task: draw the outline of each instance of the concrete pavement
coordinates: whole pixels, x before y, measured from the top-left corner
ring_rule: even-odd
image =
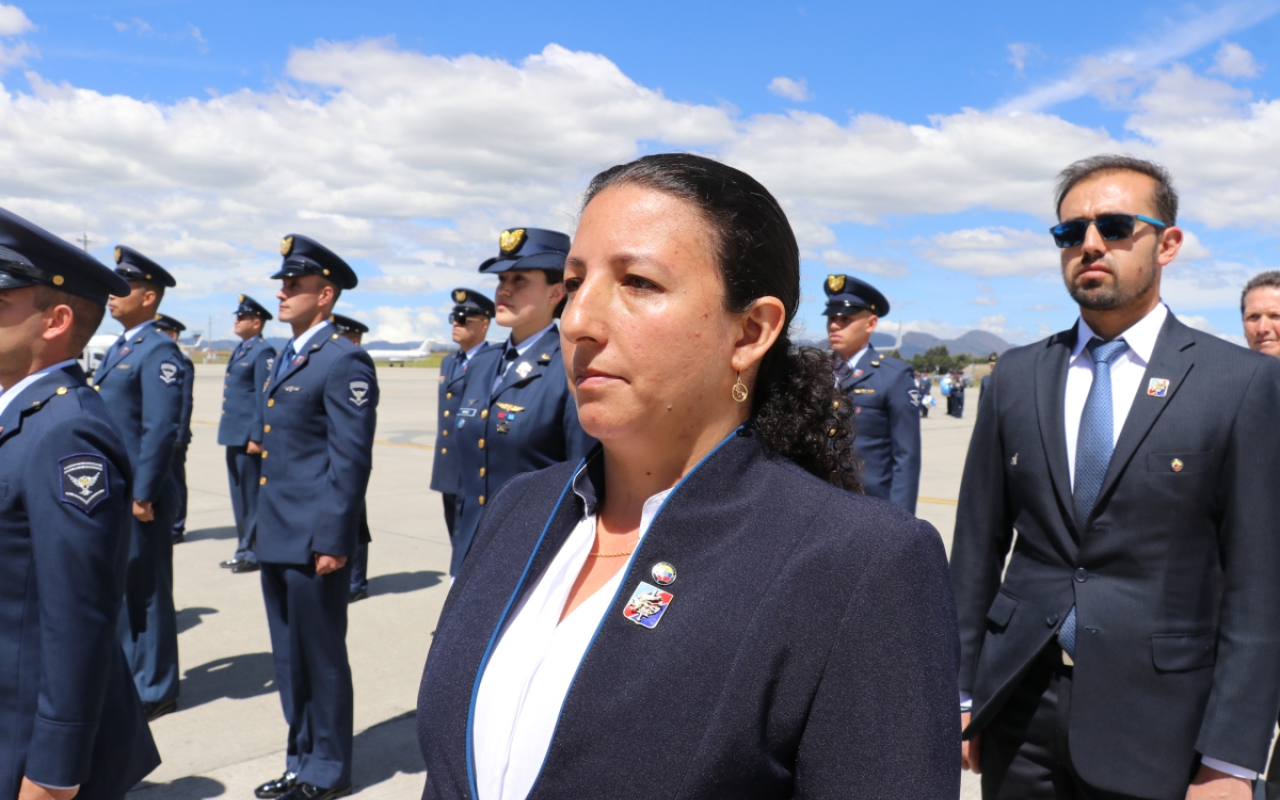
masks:
[[[203,800],[207,798],[251,798],[253,787],[284,772],[285,727],[275,686],[258,572],[235,576],[217,565],[234,554],[235,539],[223,450],[216,442],[224,366],[200,364],[196,370],[193,438],[188,457],[189,504],[187,542],[175,548],[175,583],[182,678],[178,711],[151,724],[164,762],[130,797],[134,800]],[[378,369],[382,392],[372,478],[367,496],[371,532],[369,598],[350,607],[348,643],[355,687],[355,782],[360,798],[418,800],[426,776],[417,747],[414,719],[418,684],[434,626],[446,594],[450,550],[438,494],[428,490],[435,434],[437,369]],[[957,421],[936,410],[922,423],[925,447],[918,514],[938,528],[949,548],[960,475],[976,409],[975,393],[966,420]],[[964,798],[977,798],[976,781],[966,779]]]

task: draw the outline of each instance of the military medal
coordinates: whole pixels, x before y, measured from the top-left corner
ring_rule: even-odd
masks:
[[[646,582],[640,582],[623,611],[624,618],[649,629],[655,628],[673,598],[673,594],[661,590]]]
[[[510,425],[506,420],[500,420],[496,426],[496,432],[500,434],[505,434],[509,433]]]

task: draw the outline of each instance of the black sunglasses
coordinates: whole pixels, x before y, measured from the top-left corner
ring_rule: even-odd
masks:
[[[1090,224],[1096,225],[1099,235],[1106,241],[1117,241],[1130,238],[1133,234],[1136,222],[1140,220],[1161,228],[1169,227],[1166,223],[1148,216],[1117,213],[1101,214],[1092,220],[1086,218],[1069,220],[1052,227],[1050,231],[1058,247],[1063,249],[1078,246],[1084,242]]]
[[[453,311],[449,316],[449,321],[454,324],[465,326],[469,318],[469,315],[463,311]],[[477,314],[473,315],[470,315],[473,318],[478,318],[484,315],[481,314]]]

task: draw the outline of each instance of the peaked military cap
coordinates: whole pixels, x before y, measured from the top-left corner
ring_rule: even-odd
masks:
[[[534,228],[515,228],[504,230],[499,237],[499,255],[482,263],[478,271],[483,273],[494,274],[515,270],[550,270],[563,271],[566,257],[570,249],[571,241],[568,235],[553,231]]]
[[[282,239],[280,251],[284,259],[281,269],[270,277],[277,279],[307,275],[317,275],[325,278],[344,290],[354,289],[358,283],[358,278],[355,272],[345,261],[330,250],[312,239],[298,234],[291,234]]]
[[[241,294],[239,297],[239,304],[234,314],[237,316],[256,316],[264,320],[272,320],[273,316],[269,311],[255,300],[247,295]]]
[[[494,301],[478,291],[465,288],[458,288],[452,291],[452,297],[454,301],[453,314],[460,314],[474,316],[481,315],[491,318],[495,316],[496,308]]]
[[[180,333],[186,330],[186,326],[176,319],[164,314],[155,314],[156,328],[165,331],[172,331]]]
[[[127,281],[84,251],[9,211],[0,208],[0,289],[13,289],[39,284],[49,286],[105,305],[110,295],[127,296],[131,291]]]
[[[143,280],[164,287],[176,287],[176,281],[173,276],[158,264],[130,247],[119,245],[114,249],[114,257],[117,265],[115,272],[128,280]]]
[[[352,318],[343,315],[333,314],[330,319],[339,332],[344,333],[356,333],[363,334],[369,331],[368,326]]]
[[[890,309],[888,301],[883,294],[869,284],[851,276],[841,274],[828,276],[824,288],[827,297],[826,316],[839,316],[853,314],[865,309],[880,317],[886,317]]]

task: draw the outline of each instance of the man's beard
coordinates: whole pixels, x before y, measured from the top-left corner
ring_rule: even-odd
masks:
[[[1073,300],[1083,308],[1096,311],[1112,310],[1126,307],[1139,298],[1146,295],[1159,279],[1159,271],[1153,255],[1152,260],[1143,268],[1124,279],[1113,269],[1110,273],[1110,280],[1088,288],[1083,288],[1075,278],[1064,280],[1069,293]],[[1076,273],[1085,271],[1088,265],[1081,265]]]

